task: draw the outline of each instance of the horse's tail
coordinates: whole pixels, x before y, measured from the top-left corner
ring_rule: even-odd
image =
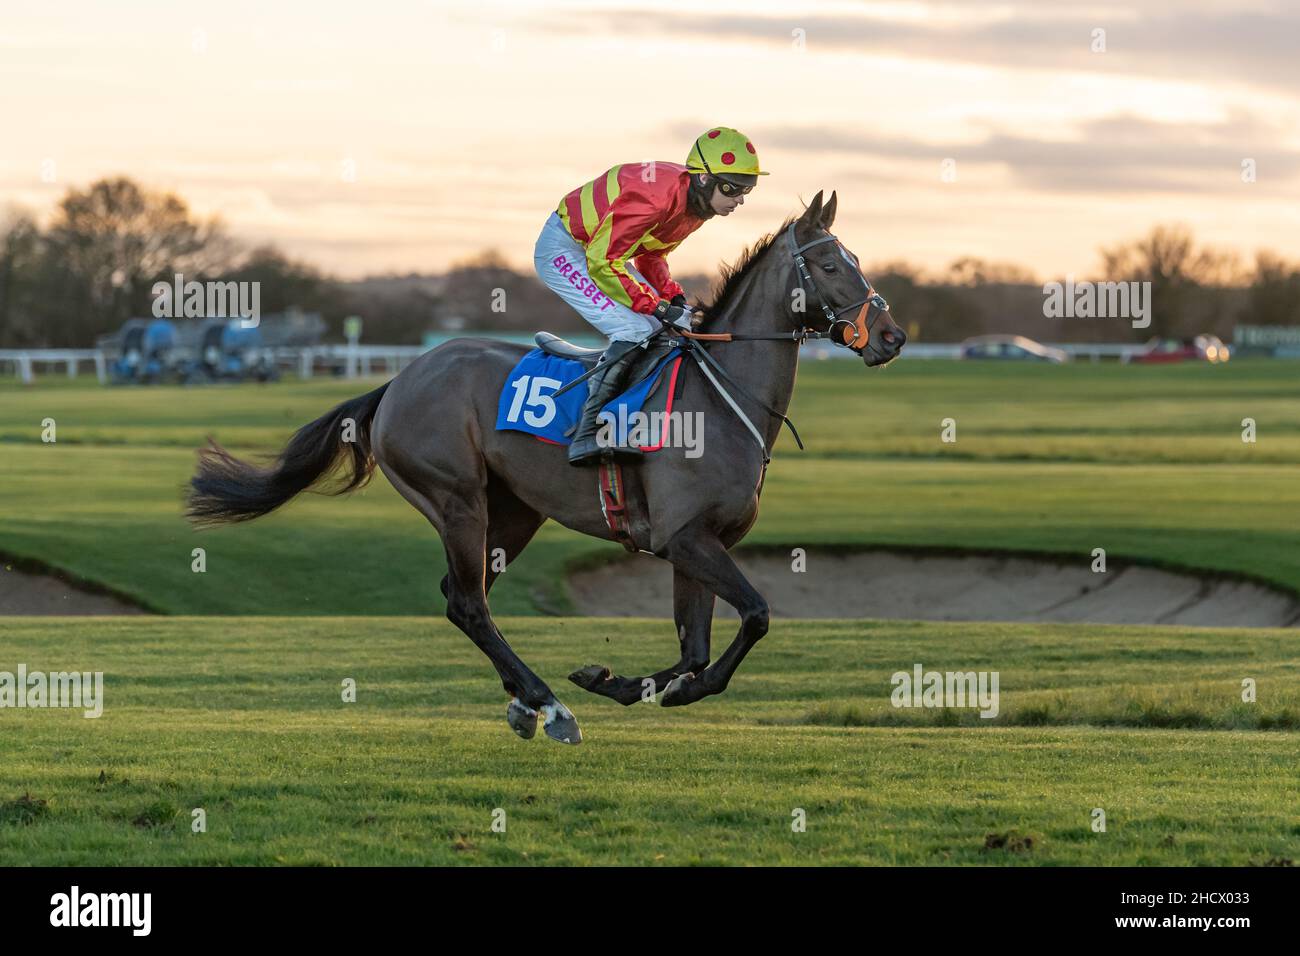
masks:
[[[365,486],[376,467],[371,451],[370,430],[374,416],[389,383],[375,390],[346,402],[297,431],[271,467],[263,468],[237,459],[209,438],[210,447],[199,450],[199,467],[189,486],[187,517],[199,527],[254,519],[269,513],[347,463],[351,473],[345,482],[320,493],[339,495]],[[349,425],[353,434],[343,433]]]

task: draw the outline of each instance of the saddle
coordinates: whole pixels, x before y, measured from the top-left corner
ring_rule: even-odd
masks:
[[[545,331],[540,331],[535,334],[534,340],[536,345],[545,353],[559,357],[578,361],[589,367],[595,363],[604,350],[597,348],[588,348],[572,344],[560,337]]]
[[[546,354],[580,362],[587,369],[593,367],[605,350],[600,348],[587,348],[573,344],[549,332],[539,331],[534,336],[535,344]],[[632,368],[627,377],[627,388],[631,389],[645,377],[673,349],[663,337],[651,341],[645,348],[631,354],[626,361],[632,362]]]
[[[602,513],[614,539],[632,554],[641,550],[638,541],[650,541],[650,529],[644,493],[635,469],[626,476],[620,463],[604,459],[597,468],[597,487]],[[585,370],[593,368],[604,349],[577,346],[551,333],[539,331],[533,341],[544,354],[581,363]],[[645,348],[633,351],[626,360],[634,365],[628,375],[628,389],[634,388],[652,374],[673,347],[666,342],[665,337],[652,340]],[[666,400],[666,409],[672,409],[671,394]],[[580,393],[585,400],[586,392],[584,387]],[[657,380],[650,388],[657,391]],[[676,382],[675,372],[671,378]]]

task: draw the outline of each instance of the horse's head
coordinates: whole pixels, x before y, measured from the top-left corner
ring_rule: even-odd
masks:
[[[860,354],[867,366],[881,366],[892,360],[901,352],[907,337],[891,316],[888,305],[861,271],[858,258],[830,233],[836,212],[837,198],[835,193],[823,204],[823,194],[820,190],[802,215],[791,224],[785,237],[779,240],[795,263],[796,289],[802,288],[803,296],[793,296],[792,306],[798,318],[809,328],[829,333],[832,340]]]

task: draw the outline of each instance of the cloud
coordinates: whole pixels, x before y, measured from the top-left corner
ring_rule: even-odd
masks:
[[[1075,6],[1046,7],[1041,4],[1014,4],[999,8],[1005,15],[994,18],[971,5],[969,11],[950,3],[930,5],[935,15],[924,20],[835,15],[750,16],[594,9],[557,21],[537,17],[532,24],[540,31],[620,34],[634,21],[638,33],[683,37],[710,37],[791,47],[793,29],[803,29],[808,53],[824,50],[976,64],[1006,69],[1050,69],[1132,74],[1214,84],[1234,83],[1294,93],[1300,85],[1300,56],[1295,55],[1300,29],[1300,5],[1281,3],[1256,4],[1246,9],[1210,4],[1189,4],[1172,14],[1167,3],[1150,2],[1090,10]],[[1105,29],[1107,53],[1091,51],[1094,29]]]
[[[1197,194],[1241,188],[1240,167],[1244,158],[1255,159],[1261,185],[1292,184],[1300,175],[1300,152],[1273,146],[1283,135],[1277,128],[1239,113],[1220,123],[1161,123],[1126,114],[1076,123],[1071,140],[1050,140],[992,130],[982,139],[970,142],[929,142],[907,137],[885,135],[876,130],[858,132],[840,127],[787,126],[764,129],[763,146],[820,155],[838,153],[856,157],[924,164],[926,177],[937,176],[937,165],[943,158],[954,157],[959,167],[968,163],[1003,165],[1016,184],[1031,190],[1064,193],[1185,192]]]

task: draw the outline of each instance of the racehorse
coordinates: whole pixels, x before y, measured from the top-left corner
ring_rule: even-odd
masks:
[[[838,200],[818,193],[804,211],[749,248],[736,266],[724,270],[724,281],[697,333],[667,331],[697,348],[711,345],[700,375],[685,375],[675,406],[685,414],[701,413],[704,455],[694,457],[666,448],[631,466],[640,485],[649,533],[639,546],[673,565],[673,613],[681,648],[678,662],[647,677],[617,677],[598,664],[569,675],[575,684],[626,705],[660,693],[662,706],[684,705],[723,691],[746,655],[769,629],[769,607],[728,554],[756,521],[763,477],[794,388],[799,344],[810,337],[827,338],[860,354],[866,367],[882,366],[898,355],[907,339],[851,254],[830,232]],[[378,466],[397,491],[433,524],[444,545],[448,571],[441,583],[448,618],[491,660],[508,695],[507,722],[524,739],[534,736],[540,713],[547,736],[575,744],[582,738],[575,716],[511,648],[491,617],[487,597],[499,573],[489,556],[503,552],[507,564],[518,556],[547,518],[586,535],[611,540],[614,534],[593,491],[593,470],[570,467],[563,448],[495,427],[501,388],[527,347],[464,337],[430,350],[382,387],[340,405],[297,431],[272,466],[260,467],[237,459],[215,444],[201,451],[189,494],[188,515],[197,526],[256,519],[311,487],[336,495],[362,486]],[[739,631],[723,654],[710,664],[711,628],[716,597],[740,613]],[[344,472],[340,487],[323,482],[338,469]]]

